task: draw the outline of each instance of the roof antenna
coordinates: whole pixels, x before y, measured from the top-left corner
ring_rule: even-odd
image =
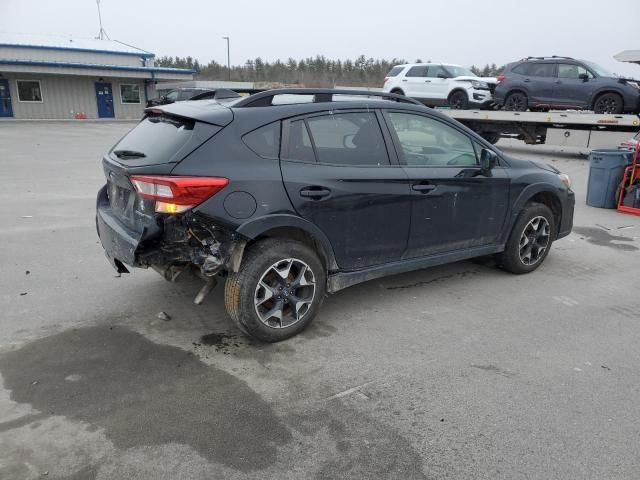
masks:
[[[101,11],[100,8],[100,0],[96,0],[98,13],[100,30],[97,38],[101,40],[104,40],[104,36],[105,37],[110,40],[110,39],[107,33],[104,29],[102,25]]]

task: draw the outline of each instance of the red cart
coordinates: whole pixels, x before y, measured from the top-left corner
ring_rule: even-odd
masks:
[[[632,164],[625,168],[622,181],[619,188],[617,210],[620,212],[640,216],[640,163],[638,159],[640,152],[640,142],[635,145]]]

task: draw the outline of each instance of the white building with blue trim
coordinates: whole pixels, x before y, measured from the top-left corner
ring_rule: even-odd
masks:
[[[163,82],[172,82],[193,79],[193,70],[155,67],[153,53],[113,40],[85,39],[0,33],[0,117],[23,119],[71,119],[76,118],[103,119],[140,119],[147,99],[156,97],[156,88]]]

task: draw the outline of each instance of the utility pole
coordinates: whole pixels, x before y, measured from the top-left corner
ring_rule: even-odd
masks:
[[[108,34],[106,32],[103,27],[102,23],[100,5],[100,0],[96,0],[97,7],[99,19],[99,24],[100,28],[98,38],[103,41],[105,36],[109,38]]]
[[[229,47],[230,41],[230,37],[228,36],[223,36],[222,39],[226,40],[227,44],[227,57],[228,75],[228,79],[230,82],[231,78],[231,74],[230,59],[230,45]]]

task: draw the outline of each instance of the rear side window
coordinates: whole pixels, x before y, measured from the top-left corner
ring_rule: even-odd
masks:
[[[148,165],[169,163],[177,152],[190,140],[193,134],[195,124],[193,120],[162,116],[148,116],[143,120],[120,141],[113,149],[111,153],[121,162],[133,161],[138,165]]]
[[[289,130],[289,142],[287,156],[288,159],[310,162],[315,162],[315,156],[313,148],[306,124],[304,120],[296,120],[298,121],[291,122]]]
[[[411,67],[405,75],[407,77],[426,77],[427,75],[427,66],[413,66],[415,67]]]
[[[316,153],[318,162],[342,165],[354,165],[358,166],[367,165],[377,166],[388,165],[389,161],[381,131],[375,114],[370,112],[353,113],[335,114],[309,118],[307,122]]]
[[[280,122],[278,121],[259,128],[243,136],[243,140],[246,145],[259,156],[271,159],[277,159],[279,156],[280,134]]]
[[[528,76],[543,77],[554,77],[555,75],[554,69],[555,65],[552,63],[540,63],[536,62],[534,63],[523,63],[515,67],[512,71],[519,74]]]
[[[526,64],[521,64],[514,67],[511,71],[515,73],[523,75],[527,75],[527,70],[528,64],[524,63]]]
[[[389,77],[394,77],[398,75],[404,68],[405,67],[397,66],[395,67],[394,67],[388,72],[386,76]]]

